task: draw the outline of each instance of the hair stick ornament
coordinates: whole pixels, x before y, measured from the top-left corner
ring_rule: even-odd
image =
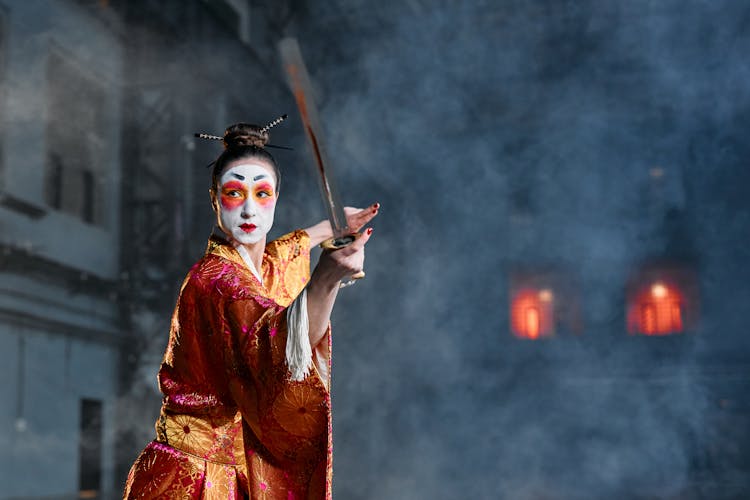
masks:
[[[195,132],[194,137],[203,139],[212,140],[223,140],[223,137],[204,133],[199,133]]]
[[[259,130],[260,134],[265,134],[272,128],[276,126],[285,120],[288,116],[287,114],[283,114],[266,125]],[[224,141],[225,138],[222,136],[204,133],[200,133],[196,132],[193,137],[209,140]],[[293,150],[293,148],[282,146],[275,145],[271,144],[266,144],[262,147],[289,150]]]
[[[283,114],[283,115],[277,118],[262,128],[261,129],[261,133],[264,133],[282,122],[286,119],[288,115],[287,114]]]

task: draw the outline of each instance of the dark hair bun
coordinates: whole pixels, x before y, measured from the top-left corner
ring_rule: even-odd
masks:
[[[228,127],[224,133],[223,142],[226,149],[230,149],[253,146],[258,148],[262,148],[269,142],[269,136],[268,132],[263,130],[260,126],[244,123],[238,123]]]

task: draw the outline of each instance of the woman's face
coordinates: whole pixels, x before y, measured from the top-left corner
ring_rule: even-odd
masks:
[[[219,178],[216,195],[218,223],[223,232],[232,239],[241,244],[253,244],[262,241],[272,226],[277,198],[276,189],[276,181],[273,169],[266,161],[256,158],[250,159],[238,159],[228,164]]]

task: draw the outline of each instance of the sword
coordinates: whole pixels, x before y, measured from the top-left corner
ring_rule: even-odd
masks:
[[[332,170],[331,165],[327,158],[321,139],[322,130],[313,98],[311,82],[296,39],[289,37],[281,40],[279,44],[279,49],[290,87],[295,98],[301,118],[315,161],[316,175],[333,233],[333,237],[321,243],[321,247],[328,249],[340,249],[354,242],[360,236],[348,227],[343,207],[332,179]],[[360,272],[352,276],[353,279],[359,279],[364,277],[364,272]]]

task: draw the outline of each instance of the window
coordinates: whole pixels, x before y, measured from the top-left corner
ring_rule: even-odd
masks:
[[[87,399],[82,399],[80,411],[79,470],[79,498],[92,498],[96,497],[101,487],[101,481],[102,469],[101,465],[102,445],[102,404],[99,400]]]
[[[546,289],[541,290],[528,288],[517,292],[512,299],[511,312],[511,324],[513,335],[522,338],[535,339],[554,335],[554,304],[551,292]]]
[[[685,269],[673,266],[662,265],[649,267],[641,270],[631,279],[628,289],[626,311],[628,333],[636,335],[659,336],[682,333],[696,321],[698,303],[695,279],[692,273]]]
[[[104,140],[105,120],[105,93],[101,85],[92,78],[85,76],[76,64],[57,50],[52,50],[49,55],[47,67],[47,126],[46,131],[47,151],[45,185],[45,196],[47,204],[53,208],[79,217],[87,223],[100,224],[103,219],[103,187],[105,156]]]
[[[569,273],[548,269],[540,270],[512,271],[510,278],[510,326],[512,334],[519,338],[534,340],[547,337],[562,336],[580,333],[582,328],[579,311],[578,287],[574,278]]]
[[[685,300],[684,295],[678,286],[660,281],[655,281],[651,284],[646,283],[635,297],[630,309],[628,330],[632,333],[647,335],[665,335],[675,333],[681,333],[684,329],[683,313]]]

